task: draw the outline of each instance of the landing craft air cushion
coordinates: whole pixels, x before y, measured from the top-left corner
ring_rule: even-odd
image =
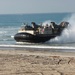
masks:
[[[67,27],[69,23],[64,21],[65,22],[62,22],[58,25],[54,23],[56,22],[51,22],[50,25],[47,24],[43,26],[44,25],[38,25],[34,22],[30,23],[32,24],[32,26],[24,24],[23,28],[22,26],[21,29],[17,32],[19,33],[15,34],[14,39],[18,42],[22,42],[35,43],[42,43],[47,41],[51,39],[57,37],[55,36],[60,36],[63,30]]]

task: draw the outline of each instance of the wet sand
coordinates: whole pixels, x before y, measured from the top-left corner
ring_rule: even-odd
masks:
[[[7,49],[9,50],[0,50],[0,75],[75,75],[75,53],[73,52],[52,52],[44,50],[43,51],[39,50],[18,50],[20,49],[16,50],[12,49],[14,50]]]

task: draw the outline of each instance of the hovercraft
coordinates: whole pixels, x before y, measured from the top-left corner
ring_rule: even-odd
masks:
[[[57,37],[55,36],[60,36],[63,30],[67,27],[69,23],[67,22],[62,22],[58,25],[54,23],[56,22],[51,22],[50,25],[46,24],[47,25],[38,25],[34,22],[30,23],[33,24],[31,26],[29,25],[24,24],[18,32],[19,33],[15,34],[14,39],[18,42],[22,42],[35,43],[42,43],[47,41],[51,39]]]

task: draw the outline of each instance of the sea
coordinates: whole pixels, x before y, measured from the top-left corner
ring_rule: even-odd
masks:
[[[31,13],[33,14],[0,14],[0,45],[16,45],[19,43],[16,43],[15,39],[14,41],[14,36],[18,31],[24,22],[25,23],[31,25],[31,22],[35,22],[37,24],[44,23],[42,24],[47,24],[48,22],[48,25],[51,21],[57,23],[55,24],[59,24],[63,21],[65,21],[69,22],[69,26],[62,32],[61,36],[58,36],[53,39],[50,40],[44,43],[36,44],[34,45],[38,45],[53,46],[63,46],[74,47],[75,45],[75,13],[33,13],[35,14]],[[27,44],[26,42],[25,45]]]

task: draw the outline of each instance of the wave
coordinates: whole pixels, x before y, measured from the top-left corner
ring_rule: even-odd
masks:
[[[15,40],[11,37],[15,35],[16,32],[17,34],[17,32],[19,28],[20,27],[15,26],[17,27],[13,26],[8,26],[4,27],[5,26],[1,27],[0,28],[0,42],[3,41],[12,41],[13,39],[13,41]]]
[[[71,50],[75,50],[75,47],[62,46],[45,46],[41,45],[43,46],[39,45],[8,45],[2,44],[4,45],[0,45],[0,47],[4,47],[15,48],[29,48],[42,49],[52,49],[50,50],[54,49],[58,50],[57,49],[59,50],[62,49],[63,50],[64,49],[69,50],[73,49]]]

